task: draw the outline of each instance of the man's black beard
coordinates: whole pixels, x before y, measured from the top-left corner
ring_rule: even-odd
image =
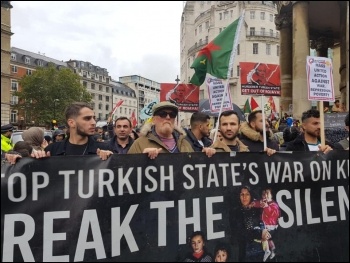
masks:
[[[85,132],[81,130],[79,125],[77,125],[77,135],[80,135],[82,137],[87,137],[90,135]]]
[[[238,134],[237,134],[232,138],[225,137],[224,133],[223,135],[222,133],[222,137],[225,139],[229,141],[233,141],[237,138]]]
[[[270,136],[270,131],[266,131],[265,134],[266,132],[266,138],[269,138]],[[260,134],[263,135],[263,131],[260,131]]]

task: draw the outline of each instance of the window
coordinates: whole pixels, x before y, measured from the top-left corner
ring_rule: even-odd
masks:
[[[109,102],[109,96],[106,96],[105,98],[106,102]]]
[[[255,27],[251,27],[250,30],[250,36],[254,36],[255,34]]]
[[[224,13],[224,20],[227,20],[229,17],[229,13],[230,12],[226,11]]]
[[[106,78],[106,83],[109,84],[109,78]]]
[[[265,20],[265,12],[261,12],[260,14],[260,18],[261,20]]]
[[[258,54],[258,43],[253,43],[253,54]]]
[[[80,65],[83,69],[84,66],[84,62],[81,62]]]
[[[237,47],[237,55],[240,55],[240,44],[238,44]]]
[[[233,10],[230,10],[230,16],[232,19],[233,15]]]
[[[276,48],[277,46],[276,52],[277,50],[277,55],[278,57],[280,52],[280,48],[277,44]]]
[[[203,32],[202,31],[202,25],[199,25],[199,33]]]
[[[101,120],[102,118],[102,113],[98,113],[98,119]]]
[[[42,60],[38,60],[37,63],[38,66],[43,66],[43,61]]]
[[[271,55],[271,44],[266,44],[266,55]]]
[[[18,82],[17,81],[13,81],[12,79],[11,84],[11,90],[14,91],[18,91]]]
[[[30,64],[30,58],[29,57],[25,57],[25,64]]]
[[[209,43],[208,42],[208,36],[206,36],[205,41],[206,41],[205,44]]]
[[[102,100],[102,95],[100,94],[99,93],[98,98],[101,102]]]
[[[222,13],[219,13],[219,20],[222,20]]]
[[[32,70],[30,69],[26,69],[26,75],[32,75]]]
[[[17,66],[11,65],[11,72],[13,73],[17,73]]]
[[[122,114],[122,107],[120,107],[120,114]]]
[[[261,35],[264,36],[265,36],[265,28],[262,27],[261,30]]]
[[[219,33],[223,32],[222,31],[222,28],[219,28]]]
[[[83,87],[86,88],[87,88],[87,82],[85,81],[83,81]]]
[[[11,113],[11,122],[17,122],[17,111],[16,110],[12,110]]]
[[[105,110],[108,111],[109,111],[109,104],[106,104],[105,106]]]
[[[99,103],[98,108],[100,111],[102,108],[102,103]]]
[[[99,91],[102,91],[103,89],[102,85],[99,85]]]
[[[209,21],[206,21],[205,26],[206,29],[209,29]]]
[[[91,83],[91,89],[95,90],[95,84],[93,83]]]
[[[240,66],[238,64],[237,69],[236,73],[238,77],[239,75],[240,77]]]
[[[102,82],[102,76],[100,74],[99,79],[99,81]]]
[[[11,54],[11,60],[16,60],[16,54],[12,53]]]
[[[270,36],[273,37],[273,29],[270,29]]]
[[[108,92],[110,91],[108,86],[106,86],[106,93],[110,93]]]
[[[197,36],[197,29],[195,29],[195,36]]]
[[[91,73],[91,79],[95,80],[93,79],[95,79],[95,74],[93,73]]]
[[[11,94],[11,105],[14,105],[18,104],[18,96],[12,96]]]
[[[273,22],[273,14],[270,14],[270,22]]]
[[[85,77],[87,77],[87,72],[85,71],[83,71],[83,77],[87,78]]]
[[[255,11],[250,11],[250,19],[255,19]]]
[[[200,39],[199,42],[199,46],[202,45],[202,39]]]
[[[232,79],[233,75],[233,67],[230,71],[230,76]]]
[[[127,108],[124,109],[124,113],[126,116],[127,112]]]

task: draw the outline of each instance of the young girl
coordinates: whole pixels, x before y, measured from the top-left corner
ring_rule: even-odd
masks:
[[[201,231],[196,231],[194,232],[193,232],[189,239],[189,244],[192,248],[192,252],[188,254],[184,261],[185,262],[213,262],[213,259],[211,255],[206,252],[205,245],[205,237],[203,232]]]

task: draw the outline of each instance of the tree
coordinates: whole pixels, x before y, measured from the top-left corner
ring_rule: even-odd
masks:
[[[57,123],[64,123],[65,119],[64,110],[67,105],[75,101],[91,102],[92,97],[86,89],[80,82],[80,77],[67,68],[56,69],[52,64],[51,66],[43,68],[39,68],[30,75],[26,75],[19,83],[21,87],[21,91],[15,92],[19,99],[19,103],[15,106],[19,110],[25,110],[27,116],[31,116],[31,120],[33,120],[36,125],[50,125],[53,119],[57,119]]]

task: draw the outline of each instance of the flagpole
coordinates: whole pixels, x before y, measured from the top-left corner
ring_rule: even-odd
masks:
[[[233,46],[229,62],[229,65],[227,73],[227,79],[221,103],[220,110],[218,116],[218,120],[216,124],[214,137],[213,142],[213,144],[216,140],[219,126],[219,119],[222,112],[223,107],[224,103],[224,100],[226,96],[226,92],[228,91],[229,83],[229,79],[234,62],[237,50],[237,46],[239,41],[239,37],[241,32],[241,29],[245,14],[245,9],[243,9],[239,20],[233,43]]]
[[[267,147],[266,132],[266,122],[265,117],[264,102],[264,97],[265,96],[261,95],[261,101],[262,109],[262,113],[263,129],[263,135],[264,149],[263,148],[264,152]]]

